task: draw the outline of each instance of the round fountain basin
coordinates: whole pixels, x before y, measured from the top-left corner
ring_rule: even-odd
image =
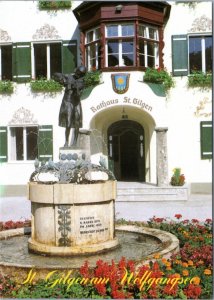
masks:
[[[86,260],[89,262],[90,267],[95,267],[98,260],[101,259],[109,263],[113,260],[118,263],[122,256],[128,260],[132,260],[136,262],[136,265],[141,265],[147,261],[154,260],[154,255],[159,253],[161,257],[169,258],[174,253],[179,252],[179,241],[175,236],[167,232],[161,230],[134,226],[121,225],[116,227],[116,236],[119,242],[120,246],[115,249],[100,254],[100,253],[92,255],[82,255],[67,257],[55,257],[51,256],[34,254],[29,252],[27,242],[29,238],[29,230],[23,229],[9,230],[0,232],[0,255],[1,259],[0,264],[1,270],[3,274],[8,274],[25,278],[27,272],[32,268],[36,270],[40,278],[45,277],[50,270],[63,270],[78,269],[83,265]],[[27,235],[23,234],[27,231]]]
[[[83,184],[44,184],[33,182],[28,184],[28,198],[31,202],[32,222],[32,233],[28,243],[29,250],[38,253],[52,255],[67,256],[81,254],[88,254],[102,252],[114,248],[118,246],[118,240],[115,236],[114,214],[115,210],[116,186],[116,181],[107,181],[103,183]]]

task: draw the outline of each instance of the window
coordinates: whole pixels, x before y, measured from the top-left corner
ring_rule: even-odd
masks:
[[[200,130],[201,148],[201,159],[212,159],[212,125],[212,121],[202,121],[200,124]]]
[[[50,79],[55,72],[62,72],[62,68],[61,49],[61,43],[51,43],[47,44],[43,43],[33,44],[33,58],[32,77],[35,78],[41,78],[41,77],[45,78]]]
[[[0,80],[12,80],[12,45],[0,45]]]
[[[189,36],[185,34],[178,35],[172,35],[172,67],[174,76],[186,76],[194,72],[194,71],[198,71],[206,73],[212,73],[212,36],[207,34],[208,35],[191,35]]]
[[[139,25],[139,56],[140,66],[147,67],[151,67],[151,68],[159,65],[158,56],[158,30],[155,28],[147,26],[142,24],[143,25]]]
[[[101,65],[101,53],[100,34],[100,28],[96,28],[91,30],[86,33],[86,42],[85,40],[86,47],[86,63],[88,70],[93,70],[100,69]]]
[[[201,71],[205,73],[207,72],[211,72],[212,70],[212,37],[210,36],[190,36],[189,39],[189,70],[191,74],[194,71]]]
[[[13,161],[20,161],[35,160],[36,157],[41,161],[46,161],[53,158],[53,126],[49,125],[33,126],[28,125],[24,126],[12,126],[8,127],[4,126],[0,126],[0,163],[7,162],[8,160]]]
[[[134,57],[134,34],[135,36],[134,24],[120,24],[118,25],[110,25],[106,26],[106,40],[107,38],[106,47],[106,61],[107,67],[124,66],[134,66],[135,62]]]
[[[31,126],[27,127],[10,127],[10,143],[9,141],[10,149],[10,159],[13,160],[19,161],[24,160],[34,160],[39,157],[38,156],[38,148],[37,144],[38,132],[38,127],[36,126]]]

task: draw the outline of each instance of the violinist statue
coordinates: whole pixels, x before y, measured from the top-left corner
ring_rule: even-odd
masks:
[[[84,66],[79,66],[75,71],[74,75],[70,74],[54,73],[54,79],[64,86],[65,90],[60,109],[59,114],[59,127],[65,127],[65,142],[64,147],[67,147],[76,145],[79,132],[79,130],[82,126],[82,110],[80,98],[81,93],[84,88],[84,80],[83,78],[87,71]],[[74,128],[74,134],[73,141],[71,141],[70,134],[71,128]]]

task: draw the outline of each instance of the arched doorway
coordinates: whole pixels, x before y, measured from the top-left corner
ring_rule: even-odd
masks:
[[[108,135],[108,153],[110,169],[113,171],[117,180],[126,181],[145,181],[145,167],[144,144],[144,130],[142,126],[138,123],[134,121],[128,120],[122,120],[112,124],[108,129],[107,133]]]

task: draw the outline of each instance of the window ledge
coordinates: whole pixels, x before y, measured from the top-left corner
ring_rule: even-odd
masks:
[[[124,71],[144,71],[147,69],[144,67],[140,67],[130,66],[126,66],[124,67],[121,66],[117,67],[107,67],[101,68],[101,71],[104,72],[109,72]]]

